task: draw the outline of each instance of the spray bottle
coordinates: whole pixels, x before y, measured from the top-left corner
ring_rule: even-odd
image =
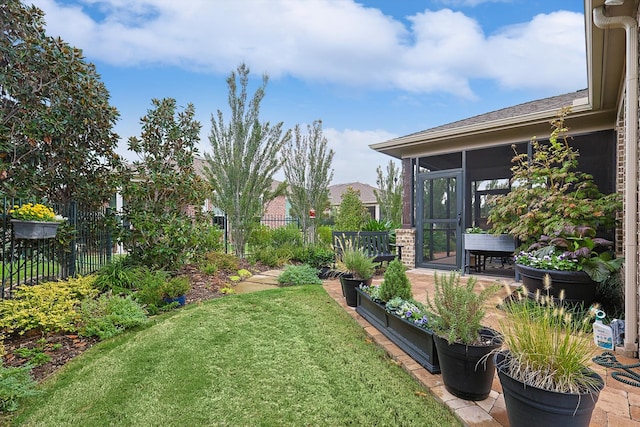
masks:
[[[601,310],[597,310],[595,313],[596,320],[593,324],[593,330],[594,340],[595,344],[604,349],[609,350],[614,350],[614,335],[611,326],[603,324],[603,320],[606,316],[605,312]]]

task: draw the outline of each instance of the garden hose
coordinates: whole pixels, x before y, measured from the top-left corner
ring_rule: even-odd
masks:
[[[615,371],[611,373],[611,377],[625,384],[637,387],[640,387],[640,373],[633,371],[632,368],[640,367],[640,363],[630,364],[625,365],[618,362],[613,353],[608,351],[607,351],[593,358],[594,362],[604,367],[616,369],[621,369],[625,372]]]

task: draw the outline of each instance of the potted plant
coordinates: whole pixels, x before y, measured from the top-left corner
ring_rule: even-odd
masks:
[[[622,206],[619,193],[606,195],[600,192],[591,175],[577,170],[579,152],[569,145],[568,129],[564,123],[565,117],[570,113],[570,108],[562,108],[552,123],[552,130],[548,143],[538,141],[535,137],[531,139],[532,156],[514,151],[510,192],[506,194],[494,196],[491,201],[492,207],[487,218],[493,234],[506,233],[518,239],[526,247],[538,240],[541,235],[551,235],[569,225],[590,227],[595,230],[609,230],[616,226],[615,218]]]
[[[562,304],[562,295],[559,302],[548,293],[551,286],[551,280],[548,274],[545,278],[545,290],[537,290],[535,300],[524,298],[520,292],[502,305],[505,315],[500,324],[503,337],[503,348],[495,354],[494,358],[504,395],[510,427],[526,426],[530,427],[558,425],[567,426],[589,426],[591,415],[604,384],[602,378],[589,367],[594,347],[588,317],[578,318]]]
[[[13,209],[9,210],[15,238],[20,239],[45,239],[55,237],[59,224],[65,221],[65,218],[54,213],[53,209],[43,204],[26,203],[21,206],[14,206]]]
[[[577,170],[579,152],[569,145],[568,128],[563,123],[571,108],[563,108],[552,123],[552,130],[548,143],[538,141],[535,137],[531,140],[531,155],[514,152],[510,193],[494,197],[488,219],[493,233],[507,233],[519,239],[524,249],[537,242],[554,239],[552,246],[557,249],[544,249],[550,253],[529,252],[516,256],[516,271],[530,288],[540,288],[543,274],[551,274],[555,288],[551,292],[556,295],[563,288],[569,295],[565,301],[589,304],[593,299],[597,285],[582,272],[590,270],[588,264],[597,260],[593,249],[581,244],[598,244],[594,233],[613,230],[616,223],[616,214],[621,208],[620,195],[615,193],[607,195],[600,192],[591,175]],[[569,247],[565,251],[561,246],[563,239],[570,245],[580,244],[579,250]],[[575,252],[574,261],[568,261],[565,252]],[[569,288],[579,292],[575,298]],[[543,259],[545,268],[535,259]],[[609,266],[615,269],[617,261]],[[607,281],[595,279],[598,284]],[[601,263],[596,269],[603,271]],[[530,280],[535,280],[538,284],[534,285]],[[588,230],[587,234],[579,235]]]
[[[346,299],[347,305],[351,307],[356,307],[357,303],[357,299],[356,288],[362,285],[370,285],[375,271],[375,265],[371,257],[367,255],[364,249],[348,244],[341,250],[339,262],[339,268],[345,273],[340,276],[343,294]]]
[[[514,237],[507,234],[492,234],[478,227],[466,228],[464,235],[464,249],[470,251],[477,250],[495,252],[505,252],[512,253],[515,249],[516,245]]]
[[[554,284],[548,291],[553,298],[558,298],[560,292],[564,291],[564,301],[574,304],[581,304],[586,307],[592,304],[595,298],[598,284],[604,283],[621,269],[624,258],[615,258],[609,249],[614,243],[605,239],[595,237],[595,230],[588,226],[579,226],[567,225],[550,236],[544,235],[526,251],[520,252],[515,258],[516,268],[522,278],[523,285],[528,289],[530,295],[543,288],[543,278],[548,274]]]
[[[186,305],[186,294],[191,288],[190,282],[188,277],[174,277],[163,283],[160,288],[161,289],[163,301],[168,304],[176,302],[181,306]]]
[[[430,328],[430,320],[431,316],[423,305],[413,299],[411,285],[406,274],[406,267],[397,259],[390,262],[384,274],[383,282],[379,285],[362,286],[357,289],[357,304],[356,311],[384,335],[418,363],[432,373],[440,373],[438,358],[433,338],[433,332]]]
[[[435,316],[431,325],[436,334],[434,338],[444,385],[451,394],[466,400],[482,400],[488,397],[491,390],[495,369],[493,358],[488,356],[501,346],[500,334],[493,329],[480,325],[485,313],[485,304],[490,296],[500,289],[496,284],[476,292],[474,288],[477,282],[473,276],[468,278],[466,284],[461,284],[460,275],[456,272],[452,272],[448,275],[434,275],[435,287],[433,298],[427,300],[428,306]]]

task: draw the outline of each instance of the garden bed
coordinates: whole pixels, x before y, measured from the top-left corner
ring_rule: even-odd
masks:
[[[18,335],[5,337],[4,342],[6,353],[3,358],[5,367],[16,367],[25,365],[29,360],[17,354],[16,350],[23,348],[41,348],[50,360],[43,364],[35,367],[30,371],[35,381],[40,382],[48,377],[59,368],[94,345],[99,340],[95,337],[84,337],[74,334],[60,332],[45,335],[29,333],[23,336]],[[219,290],[230,283],[229,277],[231,273],[220,271],[213,275],[204,274],[194,265],[185,265],[180,273],[190,277],[192,288],[186,296],[187,305],[224,296]],[[269,267],[259,264],[251,265],[245,260],[240,260],[239,267],[255,272],[269,271]]]

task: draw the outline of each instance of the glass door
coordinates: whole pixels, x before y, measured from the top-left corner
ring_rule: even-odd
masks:
[[[463,256],[462,251],[462,170],[448,170],[437,172],[429,172],[418,175],[416,191],[417,191],[416,218],[417,257],[416,266],[426,268],[449,269],[462,269]]]

